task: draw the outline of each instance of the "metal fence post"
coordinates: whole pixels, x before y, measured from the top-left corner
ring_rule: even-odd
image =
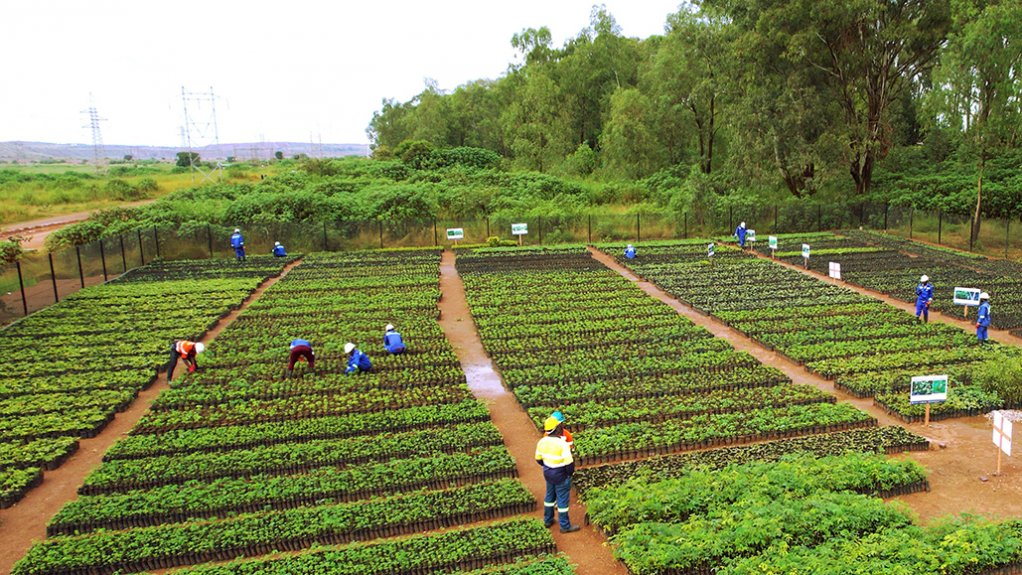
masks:
[[[213,254],[213,246],[211,229],[208,223],[206,227],[207,231],[208,248],[209,254],[209,259],[213,259],[214,255]]]
[[[938,219],[938,244],[941,244],[942,240],[942,211],[939,207],[937,211]]]
[[[142,265],[145,265],[144,252],[143,243],[140,228],[136,230],[139,244],[140,254],[140,260]]]
[[[125,273],[127,271],[126,262],[126,256],[124,242],[123,234],[119,235],[119,239],[121,251],[122,261],[122,273]]]
[[[490,222],[488,217],[485,218],[486,232],[486,238],[488,239],[490,236]]]
[[[160,246],[157,228],[154,225],[153,230],[154,238],[156,254],[157,258],[161,257]]]
[[[381,250],[384,246],[383,233],[383,227],[382,220],[378,220],[379,238],[380,244],[380,246]]]
[[[18,275],[20,291],[23,305],[23,309],[24,315],[28,315],[27,299],[24,286],[23,277],[20,261],[17,260],[15,261]]]
[[[587,223],[587,233],[588,243],[592,244],[592,216],[590,213],[587,218],[588,222]]]
[[[888,222],[889,204],[885,202],[884,221],[884,228],[885,234],[888,230]]]
[[[108,281],[108,276],[106,263],[105,256],[105,251],[103,241],[104,240],[100,239],[99,244],[101,259],[103,274],[104,278],[104,282]]]
[[[435,247],[439,246],[438,241],[437,223],[436,219],[433,219],[434,242],[434,247]]]
[[[80,250],[80,246],[75,245],[76,255],[78,267],[80,278],[80,283],[82,288],[86,287],[85,286],[83,270],[82,266]]]
[[[59,302],[59,297],[55,275],[52,251],[48,255],[49,263],[51,274],[51,280],[55,299],[55,303]]]

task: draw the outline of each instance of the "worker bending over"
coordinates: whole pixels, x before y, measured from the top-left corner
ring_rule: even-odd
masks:
[[[290,377],[297,362],[301,359],[305,359],[308,363],[310,371],[315,368],[315,356],[309,341],[302,339],[294,339],[290,344],[289,362],[285,374],[286,377]]]
[[[624,254],[627,259],[634,259],[636,256],[636,250],[632,244],[628,244],[625,250]]]
[[[406,347],[402,339],[402,336],[397,332],[392,324],[388,324],[385,328],[385,333],[383,341],[385,347],[388,352],[392,354],[400,354],[406,352]]]
[[[916,316],[918,320],[922,314],[922,322],[928,322],[928,310],[933,299],[934,286],[930,283],[927,275],[921,275],[919,283],[916,288],[915,292],[917,296],[916,305]]]
[[[244,240],[239,228],[236,228],[230,239],[230,244],[235,252],[237,261],[245,261],[245,255]]]
[[[167,366],[167,382],[171,380],[179,358],[185,362],[189,373],[194,373],[198,368],[196,356],[204,351],[205,347],[203,343],[186,340],[177,340],[172,343],[170,351],[170,357]]]
[[[733,235],[738,239],[739,246],[744,250],[745,247],[747,232],[746,224],[743,220],[736,229]]]
[[[549,527],[553,526],[555,504],[562,534],[579,531],[579,526],[571,524],[569,517],[569,507],[571,480],[575,467],[570,448],[563,436],[563,424],[553,417],[549,417],[544,421],[545,436],[541,438],[537,444],[535,457],[538,464],[542,466],[546,485],[546,494],[544,500],[544,526]]]
[[[276,241],[274,247],[272,251],[273,256],[278,257],[286,257],[287,254],[285,249],[279,241]]]
[[[371,370],[372,366],[371,362],[368,356],[356,348],[355,343],[347,342],[344,347],[344,351],[348,356],[346,374],[367,372]]]
[[[988,328],[991,322],[990,295],[986,292],[980,293],[980,304],[978,310],[978,314],[976,326],[977,340],[979,344],[985,344],[988,340]]]

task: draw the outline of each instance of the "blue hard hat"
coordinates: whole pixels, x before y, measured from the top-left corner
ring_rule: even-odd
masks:
[[[560,422],[564,422],[565,419],[563,414],[560,411],[556,411],[551,414],[551,417],[559,421]]]

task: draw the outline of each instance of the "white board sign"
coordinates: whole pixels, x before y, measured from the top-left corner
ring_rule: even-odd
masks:
[[[994,444],[1004,452],[1007,457],[1011,455],[1012,430],[1013,426],[1011,421],[1003,416],[999,411],[995,410],[993,420],[994,427],[992,437]]]
[[[803,243],[802,246],[802,257],[806,259],[810,258],[810,245],[808,244]]]
[[[712,258],[715,254],[715,245],[714,243],[710,243],[707,247],[707,256]]]
[[[841,279],[841,267],[840,263],[836,262],[829,262],[829,277],[836,279]]]
[[[972,306],[979,306],[980,302],[979,297],[982,290],[975,288],[955,287],[954,290],[953,303],[957,305]]]
[[[917,376],[911,378],[910,401],[911,404],[938,403],[947,400],[948,384],[948,376],[946,375]]]
[[[775,250],[778,248],[778,240],[777,236],[770,235],[772,236],[768,236],[768,244],[770,249]]]
[[[464,239],[464,232],[463,228],[448,228],[446,231],[448,241],[449,240],[460,240]]]
[[[747,232],[747,234],[746,241],[751,242],[755,242],[756,240],[756,234],[755,230],[751,229],[750,228]]]
[[[512,235],[528,235],[528,223],[513,223],[511,226],[511,231]]]

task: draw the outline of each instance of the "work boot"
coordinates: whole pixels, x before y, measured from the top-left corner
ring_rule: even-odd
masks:
[[[563,527],[560,529],[561,533],[568,533],[575,532],[581,529],[579,525],[570,525],[569,527],[565,528]]]

